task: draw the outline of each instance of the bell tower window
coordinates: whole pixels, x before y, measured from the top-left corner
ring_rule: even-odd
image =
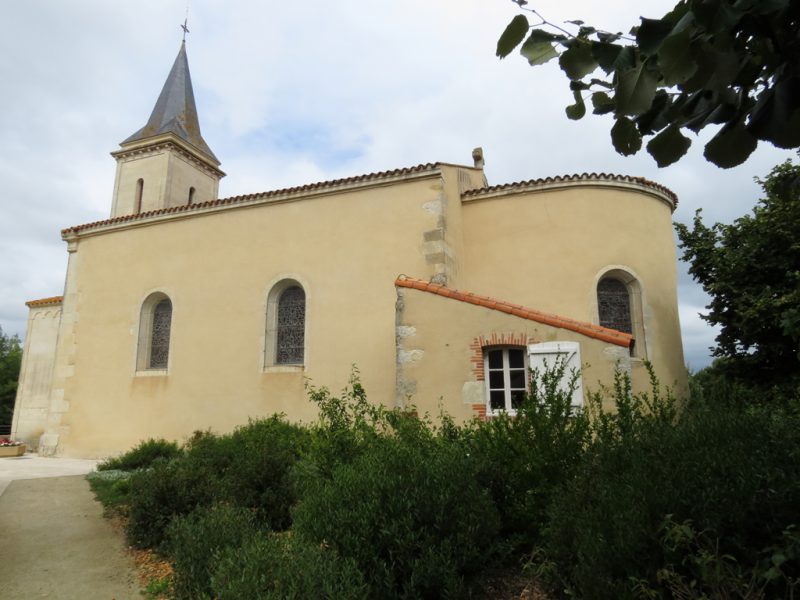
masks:
[[[135,198],[134,207],[134,214],[138,214],[141,213],[142,207],[142,201],[144,182],[143,178],[139,178],[136,184]]]

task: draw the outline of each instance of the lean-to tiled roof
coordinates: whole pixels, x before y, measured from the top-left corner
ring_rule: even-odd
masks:
[[[585,182],[600,183],[604,182],[617,183],[633,183],[649,188],[659,192],[671,200],[673,207],[677,206],[678,200],[677,195],[667,187],[642,177],[631,176],[603,173],[584,173],[579,174],[556,176],[490,186],[465,191],[462,195],[465,199],[487,194],[506,191],[513,191],[518,189],[535,187],[539,186],[543,187],[555,184],[573,184]]]
[[[51,297],[33,300],[26,302],[26,306],[33,308],[34,307],[40,307],[61,304],[63,300],[63,296],[55,296]]]
[[[395,280],[395,285],[401,287],[415,289],[513,315],[525,319],[576,332],[589,337],[624,347],[630,348],[634,340],[633,336],[626,333],[592,324],[529,308],[501,300],[468,292],[461,291],[437,284],[401,275]]]

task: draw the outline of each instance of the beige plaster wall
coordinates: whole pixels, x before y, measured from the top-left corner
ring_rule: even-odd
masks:
[[[437,216],[426,208],[441,199],[442,178],[436,172],[388,186],[378,186],[305,199],[232,209],[82,237],[75,242],[76,316],[74,323],[74,369],[65,381],[64,401],[70,408],[61,418],[59,452],[68,456],[101,456],[127,449],[145,437],[183,438],[196,429],[230,430],[250,418],[284,411],[291,419],[312,420],[316,409],[305,399],[304,378],[339,391],[346,383],[352,363],[361,369],[363,382],[371,400],[393,405],[395,376],[395,277],[401,273],[433,277],[434,266],[426,260],[423,232],[437,227]],[[270,287],[286,277],[303,283],[306,293],[306,368],[276,371],[263,369],[266,304]],[[167,294],[173,302],[172,333],[168,374],[135,373],[140,304],[156,290]]]
[[[37,448],[39,437],[46,429],[59,324],[61,315],[61,307],[57,305],[30,307],[21,367],[11,432],[13,438],[25,442],[29,448]]]
[[[135,202],[138,179],[143,179],[143,187],[141,212],[145,212],[187,204],[190,187],[196,187],[192,203],[199,203],[217,199],[219,179],[200,167],[181,153],[167,146],[162,146],[157,149],[140,153],[118,157],[117,171],[111,217],[135,214]]]
[[[398,383],[406,388],[406,397],[399,400],[407,406],[413,404],[420,412],[438,416],[440,405],[456,419],[465,420],[477,416],[474,405],[486,405],[485,384],[478,377],[472,361],[482,353],[474,347],[475,340],[481,337],[490,340],[494,334],[501,339],[522,338],[527,343],[558,341],[571,341],[580,343],[584,392],[598,391],[602,385],[611,386],[615,368],[629,369],[629,362],[626,349],[570,331],[546,325],[497,311],[413,289],[398,288]]]
[[[598,324],[596,285],[602,273],[612,269],[625,269],[639,280],[642,292],[642,310],[648,359],[652,361],[662,382],[682,390],[686,384],[677,303],[676,255],[670,207],[664,200],[636,189],[623,189],[619,186],[583,184],[555,189],[515,193],[507,191],[492,197],[465,200],[463,212],[465,247],[464,257],[465,271],[460,283],[466,290],[564,316]],[[642,371],[641,361],[633,361],[633,370]]]

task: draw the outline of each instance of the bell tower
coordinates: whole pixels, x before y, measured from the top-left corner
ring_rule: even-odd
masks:
[[[117,162],[111,217],[137,214],[177,206],[217,200],[219,180],[225,175],[219,168],[220,163],[201,135],[188,64],[185,41],[183,41],[174,63],[146,125],[122,142],[119,150],[111,153]]]

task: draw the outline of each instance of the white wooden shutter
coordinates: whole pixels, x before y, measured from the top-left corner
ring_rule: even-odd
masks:
[[[578,342],[546,342],[528,345],[528,355],[530,368],[541,372],[548,368],[552,369],[560,359],[565,362],[564,376],[561,383],[561,389],[567,392],[569,383],[575,371],[578,375],[572,397],[573,406],[584,406],[581,369],[580,346]]]

